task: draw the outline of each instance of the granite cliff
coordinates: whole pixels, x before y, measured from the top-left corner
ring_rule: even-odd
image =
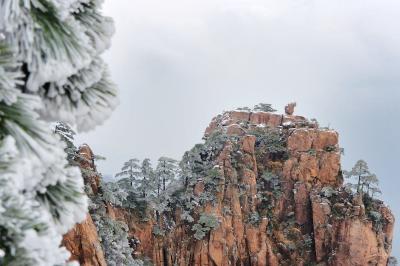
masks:
[[[103,201],[107,216],[127,225],[133,256],[137,258],[146,258],[154,265],[237,265],[386,265],[390,256],[393,233],[394,216],[383,202],[353,192],[345,186],[340,163],[341,151],[338,132],[327,128],[320,128],[317,122],[293,114],[294,105],[288,105],[283,115],[270,112],[243,110],[229,111],[215,117],[205,131],[205,143],[197,145],[184,156],[183,165],[189,166],[191,175],[182,181],[182,187],[173,193],[176,199],[168,203],[168,210],[155,216],[150,207],[141,212],[133,208],[125,208]],[[64,237],[64,244],[73,254],[72,259],[77,259],[84,265],[106,265],[103,254],[92,219],[89,214],[87,220],[75,228]],[[98,175],[92,175],[84,181],[91,186],[93,193],[102,193]],[[93,154],[85,145],[80,152],[87,157],[85,168],[96,169],[91,163]]]

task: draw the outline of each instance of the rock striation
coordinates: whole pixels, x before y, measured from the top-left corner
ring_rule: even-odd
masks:
[[[148,257],[154,265],[207,265],[211,266],[246,265],[341,265],[386,265],[391,252],[394,218],[388,207],[378,200],[365,200],[344,187],[340,162],[341,152],[338,133],[333,130],[319,127],[317,122],[293,114],[293,104],[284,115],[266,112],[229,111],[215,117],[205,131],[206,142],[218,137],[220,148],[212,150],[213,156],[202,153],[201,157],[209,161],[217,172],[211,184],[208,178],[197,178],[193,184],[187,187],[194,199],[210,197],[201,204],[196,205],[190,212],[193,221],[185,220],[182,215],[185,210],[180,206],[171,206],[172,210],[159,221],[150,215],[144,220],[135,210],[107,205],[107,213],[112,218],[123,222],[129,227],[129,237],[138,241],[132,252],[136,258]],[[66,236],[64,242],[67,248],[81,261],[92,261],[82,265],[104,265],[96,261],[102,254],[85,250],[84,238],[94,237],[93,229],[82,230],[78,224],[74,230],[82,239],[75,241],[74,232]],[[218,226],[206,232],[203,238],[199,239],[194,236],[193,224],[203,215],[217,218]],[[163,235],[154,234],[154,226],[163,226],[167,229]],[[91,184],[99,184],[92,180]]]

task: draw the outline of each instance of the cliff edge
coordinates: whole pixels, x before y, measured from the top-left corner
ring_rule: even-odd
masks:
[[[181,188],[172,194],[175,198],[168,203],[168,210],[156,215],[147,207],[145,218],[134,209],[120,207],[106,204],[109,217],[127,224],[129,238],[137,243],[132,248],[132,254],[137,258],[147,257],[155,265],[328,265],[386,265],[390,256],[393,233],[394,217],[388,208],[382,201],[356,193],[343,184],[343,176],[340,163],[341,149],[338,144],[339,134],[333,130],[319,127],[318,123],[293,114],[294,106],[290,106],[284,115],[270,112],[243,110],[228,111],[213,118],[205,133],[205,143],[197,145],[186,153],[181,163],[190,173],[183,178]]]

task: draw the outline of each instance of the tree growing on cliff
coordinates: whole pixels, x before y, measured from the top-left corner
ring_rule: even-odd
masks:
[[[349,179],[356,179],[358,183],[352,185],[354,189],[355,189],[357,193],[364,194],[373,199],[376,194],[380,194],[381,192],[378,186],[379,182],[378,177],[374,174],[370,172],[368,165],[365,161],[359,159],[354,166],[351,171],[344,171],[345,177]]]
[[[373,197],[377,194],[382,194],[382,191],[377,187],[372,187],[371,186],[370,191],[371,195],[370,193],[371,198],[375,198]]]
[[[82,160],[88,160],[83,156],[82,156],[78,153],[78,149],[75,145],[74,142],[74,138],[76,134],[76,133],[71,127],[69,124],[64,122],[58,121],[55,126],[54,130],[54,134],[55,133],[60,136],[62,141],[66,144],[66,146],[65,150],[67,154],[67,159],[70,165],[80,167],[80,163],[78,163]],[[88,171],[88,169],[79,168],[83,172]],[[90,174],[89,171],[88,174]]]
[[[155,176],[154,170],[152,167],[150,159],[147,158],[142,161],[141,166],[141,179],[137,181],[139,191],[141,191],[142,196],[145,200],[150,195],[153,190],[154,192],[154,179],[155,181],[154,174]]]
[[[54,131],[54,132],[60,136],[62,140],[66,143],[67,147],[68,150],[72,150],[72,152],[73,154],[76,150],[76,148],[74,144],[74,137],[76,134],[76,133],[71,127],[71,126],[66,123],[59,121],[56,124]]]
[[[287,157],[286,140],[281,131],[277,129],[263,128],[256,128],[249,132],[256,137],[256,154],[257,158],[261,158],[268,155],[272,158],[270,159],[279,158],[283,158]]]
[[[374,191],[374,195],[376,193],[378,193],[378,183],[379,185],[378,177],[374,174],[368,174],[370,175],[363,176],[362,179],[362,191],[363,191],[368,195],[372,194],[372,191]]]
[[[124,163],[123,167],[121,168],[121,172],[117,173],[115,177],[121,177],[123,178],[119,181],[125,188],[130,189],[134,186],[141,177],[141,167],[139,164],[140,160],[133,158]]]
[[[271,104],[264,103],[260,103],[256,105],[255,105],[253,109],[254,111],[259,112],[276,112],[277,110],[273,108]]]
[[[206,234],[212,230],[217,228],[218,227],[220,222],[219,221],[215,214],[212,214],[202,213],[199,219],[196,224],[193,225],[191,230],[194,232],[194,238],[198,239],[199,240],[203,239],[206,235]]]
[[[370,175],[368,164],[363,160],[358,160],[354,166],[353,167],[351,171],[344,171],[344,173],[345,177],[349,179],[356,178],[357,182],[354,186],[356,190],[357,193],[362,193],[363,180],[368,176]]]
[[[133,266],[139,266],[144,265],[142,261],[133,259],[132,254],[132,250],[129,244],[128,237],[128,229],[127,225],[122,222],[117,221],[110,218],[105,214],[95,218],[95,220],[101,244],[102,245],[107,265],[112,266],[118,266],[122,265]]]
[[[109,212],[109,208],[113,208],[114,206],[123,207],[123,203],[129,194],[120,186],[118,182],[103,182],[101,174],[97,172],[94,161],[91,161],[90,168],[94,169],[95,174],[99,181],[96,193],[87,193],[90,199],[89,210],[90,215],[96,227],[101,245],[107,264],[117,266],[121,265],[138,266],[144,265],[142,261],[138,259],[133,259],[132,254],[133,250],[129,243],[128,226],[124,222],[111,218]],[[100,247],[94,246],[91,248],[98,248]],[[83,172],[83,173],[87,179],[85,172]]]
[[[108,203],[110,203],[114,206],[122,206],[124,201],[127,199],[128,194],[125,189],[121,188],[121,186],[116,182],[107,182],[102,184],[102,196],[104,201]]]
[[[155,187],[157,191],[157,196],[159,196],[162,191],[166,191],[167,185],[171,183],[175,178],[177,171],[177,161],[171,158],[167,157],[161,157],[158,159],[158,163],[155,172]]]

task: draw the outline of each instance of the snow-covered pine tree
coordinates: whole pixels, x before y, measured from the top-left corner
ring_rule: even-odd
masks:
[[[175,178],[176,173],[178,168],[177,161],[171,158],[167,157],[161,157],[158,159],[158,163],[156,169],[156,181],[157,195],[160,195],[161,191],[165,191],[168,184],[172,182]]]
[[[154,171],[152,167],[150,159],[147,158],[142,161],[141,168],[141,179],[137,181],[138,183],[138,188],[142,195],[141,196],[146,200],[149,195],[154,189],[154,185],[152,181],[154,180]]]
[[[378,177],[374,174],[370,174],[366,176],[363,176],[361,181],[362,183],[362,190],[365,190],[365,192],[368,196],[369,194],[371,189],[376,188],[378,188],[379,182]]]
[[[128,193],[116,182],[103,182],[102,185],[102,197],[105,202],[110,203],[114,206],[121,206],[128,196]]]
[[[67,154],[67,158],[70,164],[74,165],[78,165],[78,164],[75,159],[76,159],[77,153],[77,149],[74,143],[74,137],[77,133],[67,124],[61,121],[57,122],[55,127],[54,132],[60,136],[62,141],[66,142],[66,148],[65,150]]]
[[[152,195],[152,200],[149,202],[151,207],[155,212],[157,222],[160,222],[160,218],[163,213],[168,210],[169,198],[172,191],[168,187],[175,179],[177,172],[178,166],[177,161],[171,158],[167,157],[159,157],[158,161],[154,176],[151,182],[153,191]],[[161,224],[158,225],[161,227]]]
[[[134,245],[130,246],[130,238],[129,238],[127,225],[111,218],[107,213],[107,205],[110,204],[114,206],[121,206],[129,194],[116,182],[103,182],[101,173],[97,172],[95,165],[92,163],[92,170],[99,178],[100,183],[98,193],[88,193],[89,199],[90,199],[89,210],[91,216],[96,226],[96,227],[105,257],[107,265],[113,265],[117,266],[121,265],[134,266],[139,266],[144,264],[140,259],[133,259],[132,254]],[[87,172],[82,171],[83,174],[86,178]]]
[[[115,88],[109,80],[107,69],[99,56],[109,45],[109,41],[113,31],[112,21],[99,13],[101,0],[26,0],[22,1],[2,0],[0,4],[0,249],[0,265],[64,265],[70,253],[60,245],[62,235],[76,223],[84,219],[87,208],[87,200],[83,193],[83,181],[79,169],[68,164],[67,156],[64,150],[66,146],[51,129],[51,122],[61,120],[76,125],[79,130],[87,130],[102,122],[110,113],[117,103]]]
[[[368,176],[370,176],[370,173],[368,165],[364,160],[358,160],[354,166],[353,167],[351,171],[344,171],[344,176],[349,179],[353,178],[357,179],[357,184],[353,185],[357,193],[363,193],[362,186],[363,180]]]
[[[118,266],[122,265],[131,266],[142,266],[143,264],[142,260],[137,260],[133,259],[131,254],[132,250],[129,244],[127,231],[128,231],[127,225],[121,222],[111,219],[105,215],[101,219],[97,220],[97,224],[99,236],[101,240],[102,245],[107,263],[107,265],[112,266]]]
[[[190,150],[185,152],[179,164],[179,170],[180,168],[179,175],[183,182],[183,186],[191,191],[192,187],[191,186],[195,184],[198,178],[202,177],[203,164],[205,164],[201,158],[201,149],[205,146],[201,144],[197,144]]]
[[[133,158],[124,163],[123,167],[121,168],[121,172],[117,173],[115,177],[123,177],[117,182],[121,184],[123,188],[127,189],[128,191],[132,190],[133,186],[137,184],[137,180],[141,179],[141,167],[139,164],[139,160],[135,158]]]
[[[260,103],[256,105],[255,105],[253,109],[254,111],[258,112],[262,111],[263,112],[276,112],[276,111],[272,106],[271,104],[265,103]]]

